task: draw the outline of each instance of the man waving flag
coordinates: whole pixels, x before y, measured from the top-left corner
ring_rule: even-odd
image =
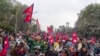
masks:
[[[27,14],[26,15],[25,20],[24,18],[24,22],[31,22],[32,15],[34,4],[32,4],[32,5],[25,9],[23,13]]]

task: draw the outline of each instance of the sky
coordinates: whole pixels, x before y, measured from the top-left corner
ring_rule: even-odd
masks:
[[[66,25],[66,22],[69,22],[69,26],[74,27],[75,25],[76,20],[77,22],[78,17],[78,13],[80,13],[80,11],[86,7],[88,5],[92,3],[100,3],[100,0],[16,0],[22,3],[23,4],[25,4],[29,6],[34,3],[34,7],[33,11],[38,13],[33,13],[33,14],[32,18],[33,16],[36,20],[38,17],[39,22],[41,26],[42,31],[43,30],[46,30],[47,26],[52,25],[56,28],[57,28],[61,25]]]

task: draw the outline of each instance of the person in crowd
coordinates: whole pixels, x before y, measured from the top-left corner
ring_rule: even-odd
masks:
[[[15,39],[13,35],[9,35],[9,39],[10,49],[13,49],[14,48],[16,44]]]
[[[42,38],[40,34],[41,33],[37,34],[34,40],[33,42],[32,40],[32,42],[31,46],[32,44],[31,48],[31,52],[35,54],[33,55],[38,55],[43,54],[43,56],[45,55],[46,49],[47,49],[45,44],[42,40]]]
[[[83,45],[78,55],[81,56],[89,56],[89,54],[86,46],[84,45]]]
[[[75,48],[74,48],[76,51],[76,55],[78,56],[80,51],[84,44],[85,45],[83,42],[83,39],[82,38],[78,38],[78,40],[76,44],[75,43]]]
[[[52,45],[50,47],[50,43],[48,41],[49,39],[46,40],[47,44],[47,48],[46,51],[45,56],[57,56],[57,51],[56,53]]]
[[[88,50],[90,55],[93,56],[94,56],[94,52],[96,47],[95,43],[93,43],[89,42],[88,44],[90,48],[90,51],[88,47]]]
[[[73,45],[72,40],[68,39],[67,39],[66,43],[65,40],[63,43],[63,36],[60,36],[56,39],[58,40],[54,40],[57,38],[54,39],[54,35],[52,35],[53,42],[51,43],[50,44],[50,39],[47,39],[51,36],[48,35],[44,37],[43,35],[45,35],[40,33],[39,33],[35,35],[35,33],[30,33],[32,32],[28,31],[27,32],[24,36],[23,34],[20,30],[19,32],[15,34],[15,35],[14,37],[11,33],[10,35],[8,34],[10,46],[10,48],[13,48],[9,50],[11,55],[14,56],[26,56],[24,55],[29,56],[27,55],[26,54],[26,53],[30,55],[31,53],[32,55],[33,56],[91,56],[89,55],[94,56],[95,53],[96,55],[100,54],[100,39],[97,40],[97,43],[99,44],[93,43],[91,43],[91,41],[87,39],[83,38],[78,38],[77,42],[74,44]],[[4,39],[7,34],[5,34],[5,31],[1,31],[0,29],[0,42],[3,42],[3,37]],[[93,54],[91,54],[91,51],[93,51]],[[0,44],[4,44],[2,43],[0,43]]]
[[[61,56],[69,56],[69,54],[67,50],[62,50],[61,52]]]
[[[25,56],[25,55],[27,51],[25,47],[25,44],[22,42],[19,43],[21,44],[16,45],[14,49],[10,52],[10,55],[17,56]]]
[[[94,47],[94,52],[97,56],[98,55],[100,54],[100,43],[97,43],[95,49]]]
[[[28,47],[29,51],[30,54],[32,43],[33,40],[31,36],[31,32],[29,31],[27,31],[25,36],[24,37]]]
[[[72,46],[74,46],[71,40],[67,40],[65,45],[68,49]]]
[[[65,48],[67,48],[69,55],[70,56],[74,55],[73,54],[73,50],[74,52],[73,48],[74,46],[71,40],[69,39],[66,41]]]
[[[54,43],[54,48],[53,46],[54,50],[54,51],[60,52],[63,48],[63,45],[61,37],[58,38],[60,39],[56,40],[58,41]]]
[[[16,40],[16,45],[18,45],[22,42],[23,42],[22,36],[18,33],[16,33],[15,42]]]

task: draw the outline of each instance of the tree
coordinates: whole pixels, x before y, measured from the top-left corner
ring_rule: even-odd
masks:
[[[11,16],[12,16],[12,12],[13,4],[9,2],[11,1],[8,0],[0,0],[0,28],[2,28],[6,30],[13,30],[13,27],[9,25],[9,21]]]
[[[84,37],[92,37],[90,36],[100,37],[100,4],[91,4],[89,5],[85,8],[82,10],[81,11],[78,15],[79,16],[75,26],[75,28],[79,36]]]
[[[19,2],[15,0],[0,0],[0,28],[5,29],[3,30],[8,30],[12,31],[16,30],[16,31],[20,30],[23,31],[27,31],[29,28],[29,23],[25,23],[24,20],[25,16],[23,15],[23,11],[29,6],[25,5],[24,5]]]

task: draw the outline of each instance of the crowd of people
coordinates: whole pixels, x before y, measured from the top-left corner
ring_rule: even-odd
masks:
[[[76,43],[74,43],[73,44],[72,39],[70,39],[70,37],[65,38],[62,36],[57,36],[55,37],[54,35],[52,36],[48,34],[38,33],[32,33],[29,31],[25,32],[27,33],[23,33],[20,31],[16,33],[12,34],[11,34],[7,32],[1,31],[0,34],[0,44],[4,43],[3,42],[3,40],[7,35],[9,39],[9,49],[7,50],[7,54],[9,54],[11,56],[100,56],[100,39],[96,40],[95,42],[91,42],[91,40],[89,39],[78,37]]]

